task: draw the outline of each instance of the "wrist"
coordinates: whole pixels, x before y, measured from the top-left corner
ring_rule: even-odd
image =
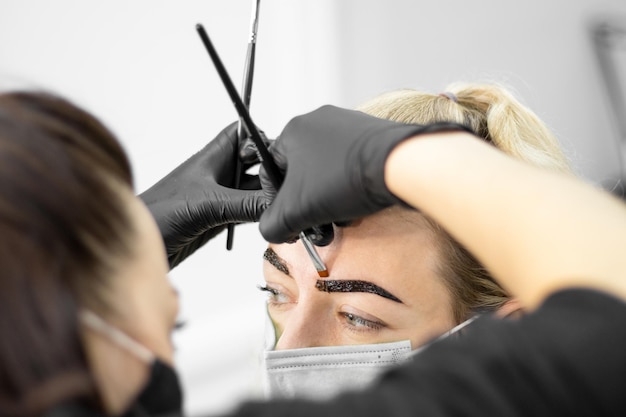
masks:
[[[400,199],[405,199],[410,196],[403,196],[405,187],[404,182],[411,173],[406,171],[411,168],[415,145],[418,139],[418,134],[397,144],[390,152],[385,160],[384,171],[384,183],[390,193]],[[425,139],[424,137],[420,137],[419,139]]]

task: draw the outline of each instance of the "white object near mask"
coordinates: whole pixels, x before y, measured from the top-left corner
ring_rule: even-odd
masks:
[[[411,344],[409,340],[399,342],[363,345],[337,346],[331,346],[282,350],[273,350],[265,352],[266,392],[269,398],[298,398],[327,399],[347,389],[363,389],[379,376],[387,367],[401,363],[411,355]]]

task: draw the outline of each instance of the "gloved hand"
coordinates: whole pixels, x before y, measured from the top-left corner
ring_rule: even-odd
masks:
[[[266,204],[266,198],[261,190],[258,176],[242,175],[239,189],[228,188],[233,184],[238,156],[243,162],[242,166],[244,171],[258,161],[254,147],[250,146],[251,140],[245,140],[238,147],[237,134],[237,123],[235,122],[224,129],[199,152],[191,157],[146,191],[139,196],[145,203],[156,220],[165,244],[171,269],[223,230],[230,223],[253,222],[258,220]]]
[[[370,116],[364,113],[331,106],[324,106],[315,111],[291,120],[272,146],[271,151],[279,168],[287,173],[278,193],[271,189],[265,191],[269,195],[275,194],[275,199],[262,215],[260,222],[260,232],[267,241],[278,243],[293,240],[299,232],[316,225],[347,222],[376,212],[384,208],[401,202],[386,187],[384,177],[385,162],[392,149],[401,141],[417,134],[447,130],[469,130],[463,126],[451,123],[439,123],[425,126],[404,124]],[[260,173],[264,189],[271,188],[267,180],[265,171],[261,169]]]

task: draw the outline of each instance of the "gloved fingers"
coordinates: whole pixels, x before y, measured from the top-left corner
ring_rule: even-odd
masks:
[[[166,246],[168,256],[168,260],[170,268],[171,269],[175,267],[181,262],[194,253],[198,249],[211,239],[220,233],[225,230],[226,226],[217,226],[207,230],[203,233],[189,238],[186,245],[181,245],[178,242],[172,245]]]
[[[255,144],[251,137],[247,136],[239,141],[239,158],[243,163],[246,169],[260,162],[259,153]],[[273,140],[268,139],[264,132],[260,130],[259,131],[262,140],[266,147],[270,148],[272,144]]]
[[[238,127],[238,122],[233,122],[219,133],[214,140],[209,143],[206,147],[208,158],[204,163],[207,170],[212,173],[216,181],[220,184],[228,186],[232,185],[235,175],[235,169],[237,161],[239,144]]]
[[[271,203],[275,198],[278,191],[274,186],[267,175],[265,168],[262,165],[259,169],[259,176],[260,184],[262,189],[265,194],[267,201]]]
[[[347,227],[351,226],[354,222],[353,220],[350,220],[346,221],[335,221],[333,224],[338,227]]]
[[[321,247],[329,245],[334,239],[334,229],[332,224],[324,224],[326,225],[314,226],[306,230],[305,229],[305,234],[309,237],[313,244]]]
[[[287,160],[280,140],[271,140],[269,143],[269,150],[275,164],[278,168],[278,170],[283,178],[286,171],[287,165]],[[266,195],[267,200],[272,203],[278,191],[263,165],[260,165],[259,172],[260,184]]]
[[[214,225],[217,218],[223,224],[253,222],[257,222],[268,205],[265,195],[262,190],[245,190],[229,189],[223,198],[218,198],[222,201],[219,206],[220,213],[213,213],[215,205],[215,198],[208,200],[207,207],[207,223]]]
[[[260,165],[259,172],[260,184],[266,195],[266,197],[269,202],[273,201],[278,191],[274,182],[263,165]],[[279,174],[284,178],[287,166],[287,161],[281,148],[281,141],[272,141],[270,151],[274,162],[278,168]]]
[[[269,227],[262,226],[261,232],[268,241],[275,243],[292,242],[298,239],[298,234],[303,230],[315,245],[320,246],[325,246],[331,243],[334,237],[334,231],[332,223],[314,223],[313,227],[309,221],[313,218],[314,214],[309,215],[304,212],[300,212],[301,216],[297,217],[290,223],[284,213],[271,215],[266,219],[279,219],[286,220],[286,223],[280,223],[275,220],[268,220],[269,223],[275,223]],[[268,202],[275,202],[274,213],[278,213],[276,206],[289,207],[294,208],[293,204],[287,205],[282,205],[280,194],[271,180],[263,166],[259,170],[260,182]],[[272,141],[270,151],[278,169],[283,175],[288,170],[286,152],[284,141],[277,140]],[[300,183],[292,178],[286,178],[284,183],[281,187],[289,190],[294,189],[301,189],[298,187],[290,187],[288,183]],[[297,201],[307,207],[301,207],[304,211],[312,209],[305,202],[306,198],[299,197]],[[281,231],[277,231],[275,237],[270,230],[279,225],[287,226]],[[272,204],[267,208],[272,210]]]
[[[321,213],[319,209],[314,208],[312,204],[308,204],[297,196],[291,195],[290,197],[283,191],[276,193],[273,187],[266,188],[265,183],[266,179],[261,175],[261,180],[265,197],[274,193],[275,197],[270,200],[265,201],[271,202],[264,211],[260,219],[260,231],[262,235],[268,242],[275,243],[291,242],[297,239],[299,233],[309,229],[313,226],[319,224],[326,224],[319,217]],[[283,188],[293,189],[295,187],[289,187],[288,180],[283,184]]]
[[[245,171],[260,163],[260,156],[256,146],[250,137],[243,140],[245,141],[240,142],[239,152],[239,156],[243,164],[242,167],[242,173],[240,177],[239,189],[246,190],[256,190],[261,189],[261,182],[258,175],[247,174]],[[260,131],[263,141],[268,148],[272,147],[273,140],[268,139],[262,131]]]
[[[211,143],[216,142],[221,148],[225,148],[233,153],[238,144],[238,122],[232,122],[227,126],[219,132],[217,136],[204,147],[207,148],[211,146]]]
[[[276,212],[277,210],[270,211],[271,204],[266,211],[261,216],[259,224],[259,230],[264,239],[269,242],[279,244],[287,242],[293,242],[297,240],[299,232],[295,229],[278,220],[281,218]]]
[[[241,209],[242,216],[239,219],[240,222],[258,222],[262,214],[267,207],[267,201],[262,190],[258,190],[254,191],[240,191],[247,193],[242,200]]]
[[[316,246],[326,246],[331,243],[334,238],[334,230],[332,224],[322,224],[324,225],[310,227],[304,231],[311,240]],[[267,177],[262,167],[259,174],[259,177],[266,200],[268,204],[274,201],[277,194],[277,191]],[[295,229],[291,229],[290,233],[290,237],[286,238],[284,241],[292,242],[298,239],[298,234],[302,229],[299,230]],[[275,243],[283,243],[281,242],[272,242]]]
[[[261,190],[261,184],[260,179],[258,175],[252,175],[243,173],[240,179],[240,184],[239,189],[244,190]]]

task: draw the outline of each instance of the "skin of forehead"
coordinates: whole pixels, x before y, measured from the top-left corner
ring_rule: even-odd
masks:
[[[399,297],[406,303],[405,293],[415,294],[422,293],[430,300],[449,300],[440,292],[445,291],[445,287],[434,288],[428,285],[420,285],[421,279],[408,279],[416,276],[433,275],[437,267],[433,239],[434,235],[424,218],[416,211],[395,207],[364,218],[354,226],[343,228],[336,228],[336,238],[328,247],[318,248],[318,252],[329,268],[331,280],[363,280],[372,282]],[[302,250],[293,244],[272,245],[280,257],[286,259],[292,277],[317,274]],[[319,276],[310,282],[314,287]]]

